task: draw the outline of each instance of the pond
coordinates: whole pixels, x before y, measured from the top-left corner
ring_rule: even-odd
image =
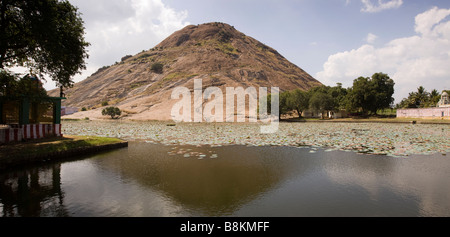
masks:
[[[129,142],[129,147],[95,155],[78,160],[47,164],[0,173],[0,212],[2,216],[147,216],[153,217],[230,216],[258,217],[263,216],[450,216],[450,160],[448,154],[414,155],[405,157],[359,154],[354,152],[305,147],[301,148],[272,146],[180,146],[136,142]]]

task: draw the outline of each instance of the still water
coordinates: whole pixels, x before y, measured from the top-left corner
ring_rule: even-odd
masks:
[[[0,212],[2,216],[195,216],[403,216],[450,216],[450,160],[448,155],[412,156],[397,158],[384,156],[366,155],[342,151],[328,151],[316,148],[226,146],[222,147],[210,147],[168,146],[138,142],[130,142],[129,147],[96,155],[80,160],[55,163],[0,173]]]

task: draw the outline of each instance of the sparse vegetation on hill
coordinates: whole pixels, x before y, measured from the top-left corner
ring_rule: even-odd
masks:
[[[164,71],[163,70],[164,65],[161,63],[154,63],[153,65],[152,63],[151,70],[152,72],[160,74]]]
[[[231,26],[223,23],[209,23],[200,25],[190,25],[174,33],[150,50],[141,52],[131,57],[127,56],[123,57],[120,63],[99,69],[99,71],[65,92],[72,96],[63,102],[65,106],[99,108],[103,100],[111,102],[120,99],[120,108],[138,112],[128,117],[132,119],[158,119],[162,117],[170,120],[170,111],[171,105],[170,94],[175,86],[184,86],[192,89],[192,77],[202,78],[204,86],[216,86],[223,89],[228,86],[239,87],[266,87],[277,86],[282,91],[292,90],[298,88],[305,90],[322,84],[307,73],[278,54],[277,51],[238,31]],[[56,89],[50,93],[57,93]]]

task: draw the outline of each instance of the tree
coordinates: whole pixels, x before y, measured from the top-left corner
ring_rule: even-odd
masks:
[[[310,103],[310,108],[316,111],[321,113],[322,120],[324,117],[324,112],[333,110],[334,108],[335,102],[333,98],[330,94],[325,91],[321,90],[316,90],[318,91],[313,92],[311,96]]]
[[[291,110],[296,110],[300,119],[302,116],[302,112],[307,109],[309,108],[309,94],[306,92],[299,89],[295,89],[295,90],[289,92],[289,95],[286,100],[287,107]]]
[[[409,100],[411,106],[412,104],[412,107],[419,108],[424,108],[429,101],[429,94],[425,89],[423,86],[421,86],[417,88],[417,92],[413,92],[409,94]]]
[[[347,110],[360,111],[364,114],[370,114],[368,113],[376,114],[377,110],[391,107],[394,100],[392,96],[394,92],[394,82],[387,74],[381,73],[374,73],[371,78],[367,77],[360,77],[354,80],[352,88],[348,92],[347,103]]]
[[[84,29],[83,22],[76,8],[67,1],[49,0],[38,0],[34,1],[24,0],[2,0],[0,3],[0,68],[3,69],[9,67],[20,66],[24,66],[30,69],[33,73],[39,75],[42,79],[44,74],[48,75],[54,81],[60,86],[65,87],[69,87],[73,85],[71,77],[87,67],[85,65],[85,60],[88,56],[86,48],[90,44],[84,41]]]
[[[371,81],[373,85],[373,93],[375,93],[375,105],[372,109],[371,112],[375,114],[376,114],[377,110],[381,109],[390,108],[392,107],[394,100],[393,96],[394,92],[394,86],[395,84],[393,80],[386,74],[379,72],[381,73],[376,73],[372,75],[371,80]]]
[[[117,119],[121,114],[121,110],[117,107],[107,107],[102,110],[102,115],[107,116],[107,115],[111,116],[112,119],[115,119],[117,115]]]
[[[435,107],[439,101],[441,96],[439,92],[435,89],[430,92],[431,93],[427,92],[423,86],[417,87],[417,91],[409,93],[407,98],[402,99],[402,101],[395,107],[400,108],[418,108]]]
[[[341,83],[337,83],[337,86],[329,88],[328,90],[334,100],[334,106],[333,110],[337,111],[345,109],[347,104],[347,100],[348,90],[345,88],[343,88]]]
[[[441,96],[439,92],[435,89],[433,89],[430,93],[429,95],[430,99],[430,103],[435,106],[439,101]]]
[[[286,92],[279,93],[278,102],[279,100],[279,105],[278,110],[279,108],[278,115],[279,119],[281,119],[281,115],[284,114],[285,114],[292,110],[288,107],[287,102],[288,99],[290,95],[288,91],[284,91]],[[267,109],[267,113],[271,115],[272,115],[272,111],[271,107],[272,103],[272,94],[268,94],[267,97],[261,99],[261,101],[267,102],[266,103]],[[257,111],[259,114],[259,105]]]
[[[6,96],[13,97],[26,96],[36,98],[40,98],[47,97],[47,91],[43,88],[42,83],[38,80],[37,76],[32,76],[28,74],[22,77],[2,69],[0,69],[0,96]]]

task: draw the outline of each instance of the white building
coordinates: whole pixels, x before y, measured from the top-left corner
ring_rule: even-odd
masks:
[[[73,114],[77,112],[78,112],[78,108],[73,107],[69,107],[63,106],[61,108],[61,116]]]
[[[437,107],[450,107],[450,101],[448,93],[444,91],[441,96],[441,98],[437,105]]]

